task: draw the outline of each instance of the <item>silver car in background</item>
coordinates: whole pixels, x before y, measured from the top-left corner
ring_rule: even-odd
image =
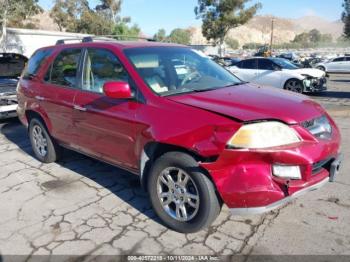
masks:
[[[350,56],[340,56],[342,57],[337,57],[332,59],[327,62],[318,63],[315,67],[318,69],[319,69],[328,73],[350,73]]]

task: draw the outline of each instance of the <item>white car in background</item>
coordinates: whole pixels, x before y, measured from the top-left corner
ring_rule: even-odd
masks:
[[[340,57],[337,57],[332,59],[327,62],[323,62],[316,65],[315,67],[328,73],[350,73],[350,56],[344,56]]]
[[[322,70],[311,68],[300,68],[285,59],[279,58],[261,58],[257,57],[244,60],[241,61],[234,66],[228,68],[230,71],[244,81],[251,82],[260,85],[265,85],[288,90],[299,93],[310,92],[318,92],[327,90],[326,83],[326,73]]]

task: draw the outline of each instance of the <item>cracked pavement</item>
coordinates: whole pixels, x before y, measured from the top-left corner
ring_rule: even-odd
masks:
[[[224,206],[220,216],[210,228],[199,233],[185,235],[174,232],[163,226],[153,212],[147,195],[141,188],[137,176],[71,151],[65,151],[65,157],[58,163],[45,165],[34,159],[25,128],[21,126],[17,120],[0,121],[0,252],[3,256],[14,255],[23,255],[25,259],[34,260],[34,255],[81,255],[85,256],[138,254],[143,255],[198,255],[271,254],[350,254],[350,179],[348,175],[350,166],[347,161],[350,157],[350,114],[350,103],[349,76],[334,76],[329,83],[331,91],[321,95],[313,95],[314,99],[322,103],[334,117],[342,132],[344,161],[342,170],[336,183],[329,184],[320,190],[308,194],[281,209],[264,215],[245,217],[230,216],[228,209]]]

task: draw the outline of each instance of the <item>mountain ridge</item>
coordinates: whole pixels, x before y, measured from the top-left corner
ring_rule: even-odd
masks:
[[[319,30],[323,34],[331,34],[334,40],[341,36],[343,31],[343,23],[341,20],[335,21],[330,21],[324,18],[316,16],[306,16],[294,19],[277,17],[272,15],[260,15],[254,17],[246,24],[233,29],[229,31],[228,36],[237,40],[241,46],[247,43],[254,43],[265,44],[270,42],[271,34],[271,27],[272,19],[274,19],[274,44],[280,44],[289,42],[294,39],[296,35],[305,32],[315,29]],[[192,37],[192,44],[207,44],[206,40],[202,35],[200,27],[194,27],[191,29]]]

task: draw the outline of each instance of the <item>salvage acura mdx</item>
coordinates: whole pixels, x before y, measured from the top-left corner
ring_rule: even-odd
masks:
[[[336,124],[321,106],[304,96],[286,91],[263,87],[243,82],[201,53],[180,45],[150,42],[130,42],[102,41],[95,38],[85,38],[82,42],[68,44],[61,41],[55,46],[40,49],[33,56],[23,74],[18,87],[18,114],[23,124],[27,126],[31,143],[36,157],[44,163],[55,162],[61,155],[62,147],[74,150],[139,175],[141,183],[148,192],[155,212],[167,226],[177,231],[186,233],[198,231],[210,225],[218,215],[223,204],[227,205],[235,215],[254,214],[266,212],[279,207],[303,193],[319,188],[329,181],[333,181],[338,172],[340,163],[339,156],[340,135]]]

